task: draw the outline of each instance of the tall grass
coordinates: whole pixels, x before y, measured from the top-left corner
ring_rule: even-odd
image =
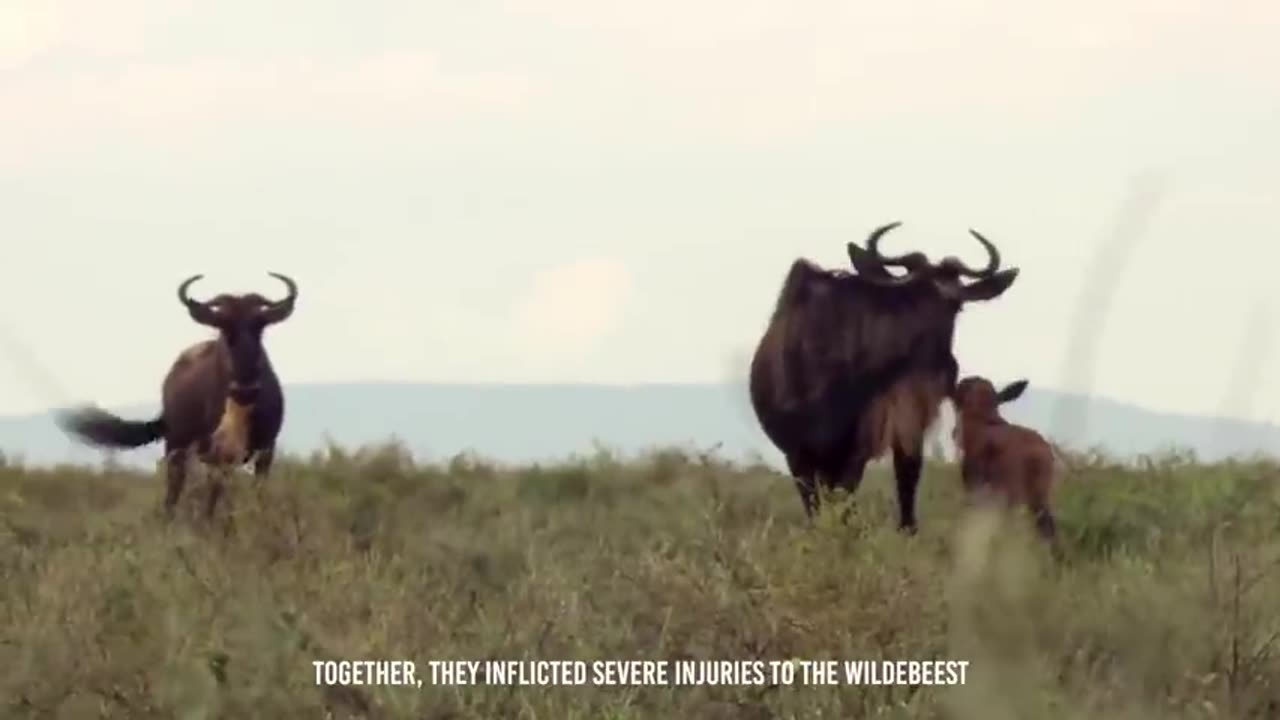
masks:
[[[1203,465],[1176,455],[1131,465],[1083,460],[1058,488],[1055,501],[1066,558],[1056,565],[1035,539],[1027,517],[981,514],[963,504],[955,467],[931,464],[921,487],[919,536],[899,536],[890,481],[880,467],[869,472],[847,526],[831,511],[808,526],[788,480],[768,469],[669,449],[625,460],[605,452],[542,466],[502,467],[471,456],[436,465],[416,464],[397,445],[284,460],[260,494],[247,476],[231,490],[230,523],[200,521],[200,483],[192,483],[180,518],[170,524],[159,520],[160,478],[112,467],[29,469],[9,463],[0,474],[0,717],[254,718],[677,718],[1280,718],[1280,499],[1276,467],[1264,462]],[[316,687],[313,659],[414,659],[425,676],[429,659],[969,659],[964,686],[520,687]]]

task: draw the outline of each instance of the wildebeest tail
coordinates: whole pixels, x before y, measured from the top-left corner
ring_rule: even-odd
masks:
[[[88,444],[102,447],[123,448],[134,448],[143,446],[163,438],[165,427],[163,416],[148,421],[133,421],[125,420],[97,407],[84,407],[60,413],[56,421],[63,431]]]

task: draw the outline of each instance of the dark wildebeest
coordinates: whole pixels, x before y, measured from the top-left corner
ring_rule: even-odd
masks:
[[[1000,416],[999,406],[1020,397],[1028,385],[1026,380],[1015,381],[997,391],[988,379],[971,375],[960,381],[953,390],[951,399],[956,409],[956,421],[953,436],[961,457],[961,477],[967,493],[1002,497],[1009,506],[1022,505],[1030,511],[1041,536],[1052,542],[1057,534],[1050,506],[1055,457],[1052,446],[1035,430],[1008,422]]]
[[[298,290],[292,278],[269,272],[287,286],[286,298],[273,302],[256,293],[241,295],[222,294],[203,302],[191,299],[186,292],[202,275],[193,276],[179,285],[178,296],[195,322],[218,329],[218,337],[192,345],[179,356],[163,381],[161,416],[149,421],[127,421],[97,408],[83,408],[65,414],[58,420],[63,429],[83,442],[102,447],[136,448],[163,438],[167,471],[166,511],[171,513],[184,487],[188,465],[193,457],[214,468],[206,512],[211,517],[223,490],[224,474],[252,460],[259,481],[269,473],[284,415],[284,401],[281,387],[261,340],[265,327],[286,320],[294,310]]]
[[[964,302],[992,300],[1007,290],[1018,274],[1016,267],[999,271],[1000,256],[996,248],[976,231],[969,231],[987,250],[989,262],[983,270],[973,270],[953,256],[934,264],[920,251],[889,258],[879,252],[880,237],[900,224],[895,222],[876,229],[868,238],[866,250],[851,242],[846,246],[856,273],[826,270],[801,257],[793,262],[782,286],[771,319],[752,359],[749,382],[752,405],[764,432],[785,457],[808,516],[812,517],[819,501],[815,479],[830,489],[841,485],[849,494],[858,489],[866,463],[892,449],[902,530],[916,531],[915,498],[921,470],[925,435],[955,383],[959,368],[951,352],[955,320]],[[902,276],[888,272],[888,265],[904,268]]]

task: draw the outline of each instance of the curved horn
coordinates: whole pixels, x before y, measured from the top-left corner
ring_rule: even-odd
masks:
[[[203,278],[203,274],[196,274],[187,279],[179,285],[177,293],[179,299],[187,309],[192,319],[201,324],[216,326],[217,317],[207,304],[190,298],[188,294],[189,287],[197,281]]]
[[[882,264],[890,264],[902,266],[907,259],[917,253],[907,253],[899,256],[889,257],[882,254],[879,249],[879,243],[881,239],[885,234],[901,225],[901,221],[896,221],[882,226],[873,231],[869,236],[867,240],[867,250],[876,260]]]
[[[988,264],[981,270],[974,270],[958,259],[954,261],[961,275],[974,278],[983,278],[992,276],[998,269],[1001,261],[1001,257],[996,247],[986,238],[976,230],[970,228],[969,233],[984,247],[988,255]]]
[[[188,288],[197,281],[203,278],[203,274],[196,274],[183,281],[179,286],[177,291],[179,300],[186,306],[189,307],[199,304],[193,300],[188,296]]]
[[[860,276],[869,282],[882,287],[902,287],[914,281],[929,268],[928,260],[922,253],[913,251],[894,257],[887,257],[881,254],[878,248],[880,239],[888,232],[900,226],[901,222],[896,221],[877,228],[868,236],[866,251],[850,241],[847,246],[851,262]],[[907,270],[902,276],[894,276],[884,268],[888,265],[896,265]]]
[[[906,273],[900,276],[890,273],[878,259],[868,251],[859,247],[856,243],[850,242],[846,246],[853,267],[858,277],[876,285],[884,287],[901,287],[915,280],[923,268],[912,264],[913,258],[908,257],[904,265],[908,268]]]
[[[287,296],[283,299],[264,306],[260,313],[260,317],[268,324],[278,323],[286,319],[292,314],[298,293],[297,285],[294,280],[287,276],[279,273],[269,272],[268,275],[281,281],[287,288]]]
[[[846,246],[851,265],[859,276],[885,277],[890,275],[883,265],[870,253],[851,240]]]

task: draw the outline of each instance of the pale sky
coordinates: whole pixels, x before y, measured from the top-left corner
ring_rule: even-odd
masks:
[[[1003,299],[970,307],[960,318],[956,351],[963,370],[1046,388],[1082,390],[1067,361],[1071,321],[1098,251],[1136,175],[1161,172],[1167,190],[1126,261],[1100,336],[1094,392],[1154,409],[1280,420],[1280,393],[1264,343],[1243,338],[1280,329],[1270,301],[1280,246],[1280,9],[1273,0],[1109,0],[1105,2],[941,2],[496,0],[337,3],[161,0],[7,0],[0,4],[0,234],[5,250],[0,288],[0,413],[21,413],[72,400],[109,404],[155,401],[164,371],[183,346],[208,334],[189,320],[173,294],[187,274],[206,273],[193,292],[281,291],[266,271],[289,272],[301,286],[296,315],[267,335],[272,358],[286,382],[381,380],[432,381],[740,381],[788,265],[797,256],[847,268],[844,244],[891,220],[904,221],[885,247],[984,260],[966,228],[982,230],[1023,273]]]

